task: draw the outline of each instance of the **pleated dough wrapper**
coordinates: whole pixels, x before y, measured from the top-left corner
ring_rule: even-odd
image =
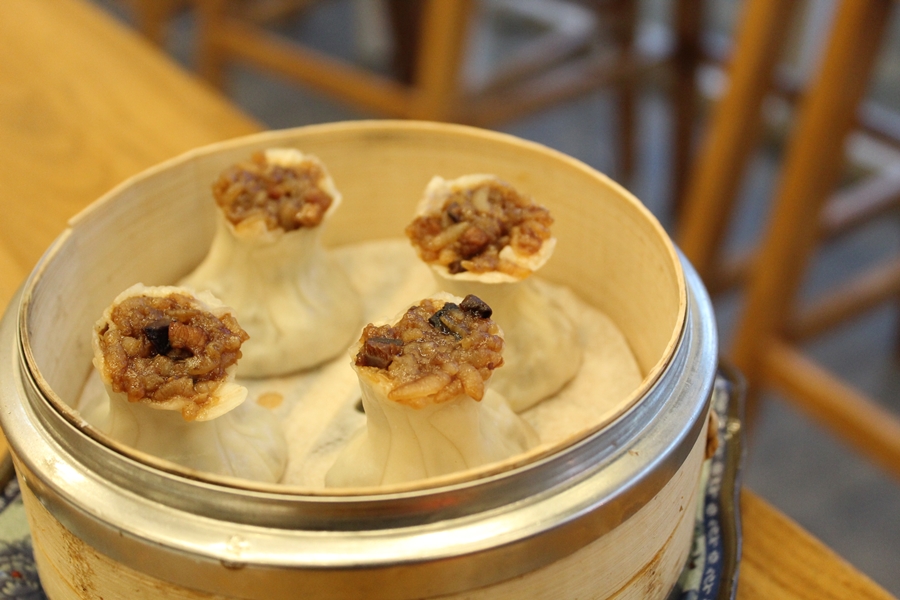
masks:
[[[504,331],[506,343],[503,368],[497,370],[493,377],[492,387],[506,398],[517,414],[558,393],[578,372],[582,363],[583,346],[575,326],[549,292],[550,288],[538,285],[535,281],[528,279],[512,283],[485,283],[477,281],[460,281],[454,277],[438,274],[438,284],[442,289],[454,295],[473,294],[481,298],[494,309],[495,320]]]
[[[321,162],[294,149],[269,149],[265,154],[268,161],[286,167],[311,162],[321,167],[325,175],[320,187],[334,199],[319,226],[286,231],[280,228],[270,231],[262,220],[245,221],[236,226],[227,219],[221,210],[217,210],[217,229],[209,253],[197,268],[179,283],[198,290],[208,290],[235,309],[245,330],[250,334],[238,372],[238,376],[254,378],[281,376],[316,366],[344,352],[353,341],[362,322],[362,304],[357,291],[339,265],[323,247],[320,240],[325,222],[341,202],[341,196]]]
[[[233,310],[208,293],[193,294],[191,290],[172,286],[148,287],[138,284],[121,293],[106,310],[93,330],[94,365],[105,387],[108,398],[108,413],[99,415],[98,428],[112,438],[135,449],[189,468],[215,474],[273,483],[280,479],[287,464],[288,448],[281,426],[269,411],[255,404],[245,403],[247,389],[234,381],[237,363],[226,369],[224,380],[210,393],[211,401],[191,420],[186,420],[181,413],[191,398],[177,397],[165,402],[154,402],[148,399],[130,403],[126,392],[114,392],[99,338],[99,331],[111,324],[110,318],[114,308],[128,298],[136,296],[167,297],[174,293],[193,297],[198,307],[218,317]]]
[[[358,376],[367,423],[350,440],[326,475],[326,487],[370,487],[414,481],[466,470],[509,458],[526,451],[538,443],[537,433],[513,411],[502,396],[487,388],[480,402],[464,394],[439,403],[415,400],[396,401],[387,397],[395,385],[384,371],[370,367],[358,367],[354,361],[353,366]],[[442,294],[434,298],[459,304],[461,299]],[[357,344],[352,353],[354,357],[361,346]]]
[[[506,343],[504,353],[505,366],[493,375],[492,388],[504,396],[516,412],[521,412],[556,393],[577,374],[582,361],[583,347],[575,326],[545,288],[525,277],[518,277],[498,271],[450,273],[446,265],[430,264],[440,289],[456,296],[475,294],[494,309],[493,318],[503,330]],[[450,196],[459,191],[474,188],[486,182],[501,182],[495,175],[476,174],[448,180],[435,176],[426,188],[417,208],[416,216],[439,214]],[[532,255],[518,255],[510,245],[500,250],[500,258],[508,260],[532,273],[542,267],[552,255],[557,240],[552,237],[543,243],[540,250]]]

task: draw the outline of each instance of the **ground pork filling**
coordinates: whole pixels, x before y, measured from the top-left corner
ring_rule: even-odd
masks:
[[[532,271],[499,256],[501,250],[508,245],[518,255],[530,256],[539,252],[544,242],[551,237],[550,227],[553,222],[548,210],[519,193],[509,185],[498,181],[486,181],[472,188],[456,190],[446,201],[440,213],[417,217],[407,228],[406,232],[425,262],[446,266],[451,274],[467,271],[478,273],[498,271],[518,277],[528,276]]]
[[[218,317],[200,308],[195,300],[185,295],[173,294],[166,297],[137,296],[128,298],[113,308],[109,321],[98,331],[107,374],[116,393],[126,393],[130,402],[145,400],[161,403],[180,397],[188,401],[181,412],[185,419],[192,421],[208,403],[212,394],[225,378],[225,371],[241,357],[241,346],[249,337],[230,313]]]
[[[314,162],[308,161],[287,167],[268,162],[263,152],[256,152],[249,160],[233,166],[224,171],[213,185],[213,194],[216,202],[222,209],[227,219],[235,225],[251,219],[262,219],[269,230],[281,229],[290,231],[305,227],[314,227],[320,224],[334,199],[320,187],[325,176],[324,170]]]
[[[498,326],[490,319],[491,308],[475,296],[469,295],[459,304],[427,299],[409,309],[395,325],[377,326],[370,324],[365,327],[361,339],[361,348],[356,357],[356,365],[385,371],[394,385],[387,398],[400,403],[415,406],[444,402],[464,394],[478,401],[483,398],[486,381],[494,369],[503,364],[502,354],[503,342]]]

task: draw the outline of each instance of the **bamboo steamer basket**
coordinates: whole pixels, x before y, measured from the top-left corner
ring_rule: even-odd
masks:
[[[198,149],[128,180],[76,217],[43,257],[4,318],[0,335],[0,422],[9,439],[31,529],[41,581],[52,600],[99,598],[253,599],[410,598],[665,598],[684,566],[690,548],[717,351],[713,314],[703,286],[650,213],[623,188],[580,162],[544,147],[505,135],[459,126],[415,122],[361,121],[270,132]],[[450,179],[471,172],[494,173],[535,197],[553,212],[558,248],[540,276],[565,285],[612,318],[625,335],[644,376],[641,385],[605,418],[561,443],[479,470],[385,490],[350,490],[339,494],[263,485],[193,472],[119,445],[85,423],[72,407],[91,369],[90,328],[113,297],[133,283],[170,284],[189,272],[204,257],[215,227],[209,185],[224,167],[273,145],[295,147],[322,158],[343,193],[345,201],[328,226],[326,244],[333,245],[400,236],[427,181],[436,173]]]

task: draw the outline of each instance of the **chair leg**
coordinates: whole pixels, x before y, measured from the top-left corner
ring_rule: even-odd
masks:
[[[197,10],[198,29],[197,42],[197,70],[201,77],[217,89],[223,90],[225,86],[225,67],[227,60],[225,54],[217,37],[217,32],[221,31],[226,15],[228,0],[194,0]]]
[[[417,93],[410,108],[410,117],[415,118],[442,121],[451,120],[459,92],[459,76],[465,41],[467,37],[469,17],[472,9],[473,0],[423,0],[419,52],[415,73]]]
[[[672,91],[673,118],[674,128],[672,135],[672,186],[671,190],[672,216],[676,218],[681,212],[690,161],[692,154],[694,126],[697,107],[696,73],[702,57],[700,45],[703,26],[704,2],[700,0],[677,0],[675,7],[676,52],[674,58],[674,87]]]
[[[166,25],[181,3],[181,0],[136,0],[131,3],[134,13],[137,27],[145,37],[158,46],[164,46],[166,37]]]
[[[747,378],[750,388],[759,387],[766,351],[774,341],[783,337],[793,300],[801,282],[801,276],[816,243],[819,230],[815,225],[825,200],[838,184],[844,159],[844,142],[856,122],[856,111],[864,95],[890,12],[892,2],[888,0],[843,0],[839,5],[822,64],[798,109],[798,117],[786,154],[784,171],[777,188],[774,210],[749,282],[746,303],[737,331],[732,357]]]
[[[422,0],[388,0],[387,5],[393,43],[392,56],[392,71],[397,80],[410,86],[414,81],[417,57],[421,39],[423,4]]]
[[[725,95],[717,104],[709,125],[710,133],[706,137],[697,157],[686,190],[683,208],[679,217],[677,237],[678,244],[704,280],[709,284],[714,272],[742,174],[759,135],[761,105],[770,84],[778,57],[795,9],[799,3],[780,0],[748,0],[744,7],[729,73],[729,86]]]
[[[635,127],[636,121],[637,87],[635,77],[625,76],[615,85],[615,97],[619,147],[616,171],[619,181],[628,186],[633,176],[635,163],[636,145]],[[635,55],[635,42],[638,19],[638,3],[634,0],[617,0],[611,3],[593,2],[590,7],[596,12],[603,10],[610,17],[614,25],[613,35],[620,57],[631,57]]]

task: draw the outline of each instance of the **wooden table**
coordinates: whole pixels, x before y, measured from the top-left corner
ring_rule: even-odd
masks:
[[[5,306],[47,246],[64,229],[67,219],[119,182],[145,168],[194,147],[259,130],[261,126],[243,114],[230,103],[183,72],[159,52],[83,0],[5,0],[0,5],[0,140],[0,307]],[[738,598],[742,600],[823,599],[888,599],[893,597],[752,492],[743,491],[744,544]]]

